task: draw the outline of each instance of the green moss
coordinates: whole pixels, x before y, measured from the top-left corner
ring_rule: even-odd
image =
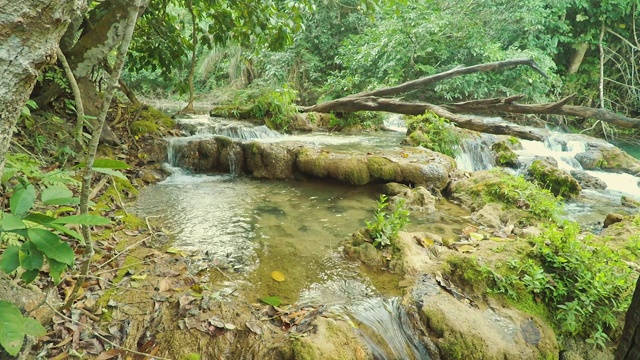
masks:
[[[146,226],[145,220],[135,215],[130,213],[126,213],[122,210],[118,210],[114,215],[125,225],[127,229],[138,229],[145,228]]]
[[[217,106],[210,110],[210,116],[215,117],[230,117],[238,119],[248,119],[252,117],[251,111],[251,107],[247,106],[233,105],[220,105],[222,106]]]
[[[488,279],[485,273],[475,257],[461,256],[454,255],[446,259],[447,264],[450,276],[453,278],[455,283],[464,288],[476,294],[481,294],[485,292],[487,288],[487,281]]]
[[[578,182],[568,174],[557,168],[551,166],[540,160],[535,160],[527,171],[540,186],[548,189],[556,196],[561,196],[569,198],[577,196],[580,192],[582,190]]]
[[[508,139],[509,141],[512,145],[517,145],[521,144],[520,140],[517,138],[512,136]]]
[[[399,169],[397,164],[386,158],[378,156],[373,156],[368,158],[368,170],[370,173],[371,177],[379,179],[386,181],[391,181],[396,180]]]
[[[363,185],[369,183],[370,179],[370,174],[367,165],[367,163],[359,159],[348,158],[341,161],[335,163],[337,170],[337,178],[341,180],[349,183],[355,185]],[[328,171],[331,173],[331,170]]]
[[[192,354],[188,354],[182,357],[182,360],[201,360],[201,355],[197,353],[190,353]]]
[[[312,360],[319,359],[317,352],[314,346],[302,340],[298,339],[293,341],[292,346],[293,358],[297,360]]]
[[[467,334],[463,335],[457,332],[452,332],[443,338],[440,343],[441,358],[451,360],[487,360],[487,356],[482,339],[476,335],[471,335]]]
[[[147,121],[152,122],[167,129],[175,128],[175,121],[165,114],[158,110],[150,106],[143,105],[139,115],[139,119],[143,121]]]
[[[426,309],[426,307],[423,311],[428,328],[430,329],[440,338],[444,337],[446,328],[445,323],[446,320],[444,315],[440,312],[432,309]]]
[[[504,142],[499,142],[494,144],[491,148],[495,155],[495,163],[501,166],[512,167],[518,167],[518,157],[512,149]]]

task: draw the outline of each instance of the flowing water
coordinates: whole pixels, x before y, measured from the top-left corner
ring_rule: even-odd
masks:
[[[355,187],[322,180],[259,181],[246,178],[233,173],[221,175],[194,175],[174,166],[178,148],[188,142],[221,133],[240,139],[256,139],[266,142],[295,140],[335,149],[360,151],[397,147],[403,136],[400,132],[381,132],[370,135],[346,136],[332,133],[284,136],[247,124],[203,117],[179,119],[188,136],[170,139],[168,153],[172,175],[163,182],[144,188],[137,203],[137,212],[146,216],[162,216],[165,225],[174,231],[175,239],[173,246],[191,252],[197,261],[234,272],[240,277],[238,293],[251,302],[269,296],[277,296],[285,303],[296,303],[302,305],[324,305],[349,315],[359,324],[360,333],[374,351],[376,359],[429,359],[426,350],[414,336],[398,297],[401,293],[398,284],[401,278],[388,272],[372,273],[342,255],[340,244],[347,236],[365,225],[365,220],[371,220],[381,188],[375,185]],[[439,232],[448,237],[454,237],[464,225],[456,217],[440,214],[412,218],[414,229]],[[270,274],[277,270],[285,275],[286,281],[275,282]]]

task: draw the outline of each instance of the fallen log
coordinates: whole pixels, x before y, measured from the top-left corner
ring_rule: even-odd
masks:
[[[437,74],[406,82],[399,85],[366,92],[362,92],[308,107],[301,107],[300,111],[304,112],[337,113],[346,113],[358,111],[382,111],[410,115],[420,115],[429,110],[440,116],[448,119],[460,127],[477,131],[495,134],[505,134],[531,140],[541,140],[549,133],[545,130],[529,128],[510,124],[492,123],[485,124],[480,120],[463,114],[471,114],[482,115],[500,113],[535,114],[549,114],[571,116],[595,119],[625,128],[640,128],[640,119],[631,118],[608,110],[579,106],[567,105],[576,95],[571,95],[552,103],[536,104],[519,104],[515,102],[522,99],[525,95],[517,95],[503,98],[483,99],[443,105],[436,105],[425,102],[405,102],[384,97],[405,93],[449,78],[477,72],[491,71],[525,65],[547,77],[532,59],[513,59],[503,61],[482,64],[466,67],[459,67]]]
[[[367,96],[368,97],[347,98],[343,98],[309,107],[301,108],[302,112],[312,112],[329,113],[333,112],[342,113],[361,111],[382,111],[410,115],[419,115],[423,114],[427,111],[431,111],[441,117],[448,119],[459,127],[471,130],[487,133],[513,136],[528,140],[535,140],[542,141],[549,133],[547,130],[496,122],[487,122],[473,116],[453,113],[441,106],[427,103],[415,103],[403,102],[398,100]]]

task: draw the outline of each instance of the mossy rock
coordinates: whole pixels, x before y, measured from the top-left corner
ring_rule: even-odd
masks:
[[[537,183],[542,187],[548,189],[556,196],[562,196],[566,198],[571,198],[577,196],[582,189],[578,181],[567,172],[556,167],[543,160],[535,160],[528,169],[528,173],[533,179]]]
[[[128,110],[129,114],[135,118],[136,120],[132,122],[129,126],[132,135],[140,137],[147,134],[154,135],[166,135],[170,129],[172,129],[176,126],[175,121],[165,114],[158,110],[148,105],[141,104],[131,106]]]
[[[251,112],[251,107],[247,106],[224,105],[216,106],[210,110],[210,116],[214,117],[231,118],[247,120],[245,119],[251,119],[253,116]]]
[[[516,168],[519,166],[518,156],[515,153],[506,142],[498,142],[493,144],[491,148],[494,154],[496,164],[507,167]]]

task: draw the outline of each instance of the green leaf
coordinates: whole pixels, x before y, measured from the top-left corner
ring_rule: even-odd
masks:
[[[274,306],[278,306],[282,303],[281,299],[278,298],[280,297],[273,296],[269,296],[271,297],[267,297],[260,299],[263,303]]]
[[[42,225],[48,226],[51,222],[55,220],[55,218],[43,214],[37,213],[31,213],[23,218],[24,221],[27,221]]]
[[[84,237],[76,231],[69,229],[62,225],[58,224],[50,223],[51,224],[47,224],[47,226],[60,232],[70,236],[84,243]]]
[[[46,330],[38,321],[34,319],[29,317],[25,317],[24,319],[23,317],[23,330],[26,335],[35,336],[42,336],[46,334]]]
[[[2,219],[0,219],[0,231],[8,231],[20,229],[24,229],[26,226],[20,217],[14,215],[9,213],[3,213]]]
[[[95,168],[121,169],[128,169],[129,165],[122,161],[111,159],[96,159],[93,164],[93,168],[97,171]]]
[[[114,170],[107,168],[94,168],[92,169],[96,172],[103,173],[109,175],[128,181],[127,177],[122,173],[120,171]]]
[[[24,337],[24,327],[23,322],[24,318],[21,313],[18,307],[6,301],[0,301],[0,344],[9,355],[14,356],[18,354],[22,345]]]
[[[30,228],[28,231],[28,237],[37,247],[41,251],[48,257],[69,265],[73,264],[75,259],[74,252],[68,244],[60,240],[60,238],[54,233],[48,230],[35,228]]]
[[[41,195],[41,199],[45,204],[54,205],[74,205],[79,204],[80,200],[79,198],[74,198],[72,191],[65,186],[61,185],[56,185],[48,187],[44,190]]]
[[[44,257],[41,251],[37,248],[33,242],[27,240],[23,245],[19,254],[20,264],[21,267],[27,270],[40,270],[44,263]]]
[[[54,259],[47,257],[47,260],[49,264],[49,272],[53,280],[55,285],[57,285],[60,283],[62,274],[67,268],[67,264],[65,264]]]
[[[10,208],[12,213],[17,216],[22,216],[31,209],[35,202],[36,198],[36,191],[33,185],[29,185],[25,188],[23,187],[15,191],[11,197],[10,202]]]
[[[19,256],[20,248],[17,246],[9,246],[2,255],[2,258],[0,262],[0,266],[5,273],[10,273],[16,270],[20,265],[20,261]]]
[[[88,214],[82,214],[80,215],[73,215],[59,218],[54,220],[51,224],[75,224],[92,226],[95,225],[106,225],[112,222],[108,219],[100,216]]]
[[[28,284],[32,282],[36,279],[39,274],[39,269],[33,269],[24,272],[21,277],[24,282]]]

